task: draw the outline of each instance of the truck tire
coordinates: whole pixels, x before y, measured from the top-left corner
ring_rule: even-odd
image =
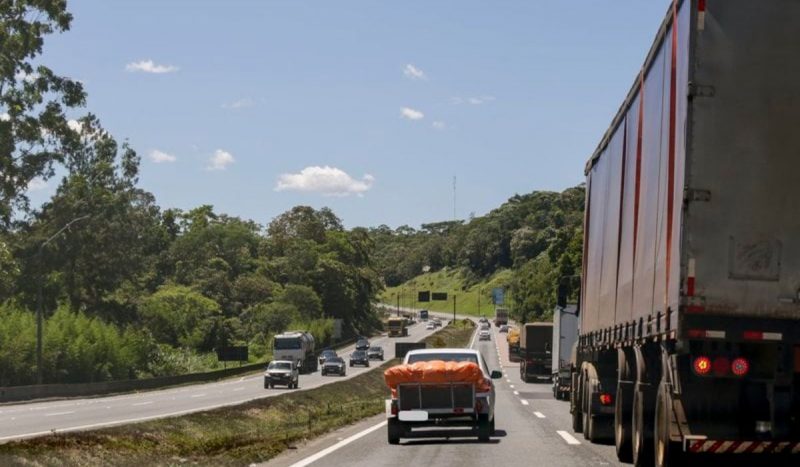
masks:
[[[265,379],[264,382],[264,389],[269,389],[269,384],[268,380]]]
[[[656,407],[654,429],[654,441],[655,467],[682,466],[689,465],[679,443],[671,442],[669,434],[672,415],[671,411],[672,403],[671,397],[667,389],[666,385],[662,382],[659,386],[658,394],[656,402]]]
[[[615,403],[614,430],[615,444],[616,453],[619,461],[626,463],[632,462],[632,449],[631,445],[632,441],[631,413],[633,384],[629,382],[618,381],[617,392]]]
[[[479,414],[477,427],[478,431],[478,440],[481,442],[488,442],[490,439],[490,433],[491,431],[490,422],[487,414]]]
[[[387,425],[387,432],[388,444],[395,445],[399,444],[400,440],[403,430],[401,423],[398,419],[394,418],[389,418]]]
[[[651,415],[647,413],[645,401],[645,392],[635,389],[633,393],[632,420],[632,462],[635,467],[649,467],[652,463],[654,457],[653,452],[653,444],[652,435],[647,418]]]
[[[580,394],[580,378],[577,374],[573,373],[572,380],[572,399],[570,403],[571,407],[572,421],[572,428],[575,433],[581,433],[583,430],[583,421],[582,414],[579,408],[581,405]]]
[[[490,430],[490,435],[494,435],[496,434],[495,421],[496,417],[493,417],[491,421],[490,420],[490,425],[489,432]]]

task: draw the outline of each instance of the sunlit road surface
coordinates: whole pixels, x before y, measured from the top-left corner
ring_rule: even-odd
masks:
[[[385,466],[489,466],[522,465],[554,467],[559,466],[620,466],[613,446],[591,444],[572,431],[568,403],[554,399],[549,381],[538,383],[522,383],[519,377],[518,364],[509,362],[505,335],[492,325],[492,341],[473,341],[472,346],[480,350],[492,370],[502,367],[504,378],[495,381],[497,393],[496,410],[496,434],[489,443],[478,442],[476,434],[467,429],[443,429],[436,431],[437,438],[403,438],[398,446],[388,445],[384,414],[302,445],[263,465],[271,467],[337,466],[341,465],[370,467]]]
[[[56,432],[76,431],[137,422],[201,411],[272,396],[295,390],[263,388],[263,372],[212,383],[198,384],[168,389],[113,396],[10,405],[0,406],[0,443],[17,439],[47,435]],[[371,340],[371,344],[384,346],[386,360],[394,357],[394,342],[416,342],[436,331],[426,330],[424,323],[409,327],[409,337],[399,338],[377,337]],[[318,371],[313,374],[300,376],[300,390],[313,388],[344,379],[336,376],[321,376]],[[374,361],[370,368],[347,367],[347,379],[379,366],[380,362]],[[346,359],[354,349],[352,345],[337,352]]]

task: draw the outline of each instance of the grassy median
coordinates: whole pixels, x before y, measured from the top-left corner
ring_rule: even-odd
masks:
[[[0,445],[0,465],[40,466],[173,465],[244,465],[268,460],[298,443],[382,412],[388,391],[383,379],[383,370],[367,372],[353,378],[305,391],[293,392],[232,407],[119,427],[49,436]],[[430,347],[460,347],[469,344],[475,325],[466,320],[452,323],[425,340]],[[387,362],[381,370],[397,362]]]

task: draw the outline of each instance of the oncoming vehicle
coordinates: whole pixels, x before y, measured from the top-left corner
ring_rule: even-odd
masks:
[[[434,330],[436,329],[436,325],[435,322],[431,321],[426,324],[426,330]]]
[[[349,362],[349,366],[352,367],[356,365],[362,365],[366,367],[370,367],[369,358],[366,350],[355,350],[350,356]]]
[[[269,363],[264,376],[264,389],[273,388],[277,385],[285,385],[290,389],[297,389],[299,386],[299,370],[293,361],[287,360],[276,360]]]
[[[322,366],[321,371],[321,375],[324,376],[334,374],[341,376],[346,376],[346,366],[344,360],[340,357],[334,356],[329,358],[328,358]]]
[[[355,347],[358,350],[366,350],[370,347],[370,343],[369,342],[366,338],[362,337],[357,340]]]
[[[323,350],[319,357],[319,366],[323,366],[327,360],[333,357],[337,357],[337,354],[335,350],[329,349],[325,349],[327,350]]]
[[[501,325],[498,331],[500,333],[508,333],[509,329],[509,326],[507,325]]]
[[[383,361],[384,359],[384,351],[382,347],[378,346],[371,346],[367,352],[369,360],[370,359],[375,359]]]
[[[480,331],[479,332],[479,340],[482,341],[487,340],[491,340],[491,334],[489,330],[484,329]]]
[[[403,337],[408,336],[408,332],[406,319],[402,317],[393,317],[388,319],[387,325],[389,337]]]
[[[431,427],[467,426],[476,429],[479,440],[487,442],[495,430],[495,389],[492,380],[502,378],[502,372],[489,370],[485,361],[479,351],[470,349],[422,349],[409,351],[404,358],[404,364],[385,371],[385,376],[392,391],[392,398],[386,401],[388,443],[397,445],[402,437],[408,437],[414,428]],[[402,367],[422,362],[429,362],[433,363],[438,362],[444,365],[451,363],[470,363],[474,364],[459,367],[464,373],[450,377],[448,372],[431,375],[446,378],[440,382],[423,382],[401,377],[393,386],[389,381],[393,369],[397,369],[396,374],[402,374]]]

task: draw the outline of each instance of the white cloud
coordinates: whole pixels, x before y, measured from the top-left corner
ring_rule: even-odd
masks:
[[[255,103],[252,99],[248,98],[244,98],[235,101],[223,104],[222,107],[226,109],[238,109],[250,107],[254,107]]]
[[[326,196],[347,196],[353,194],[360,196],[371,188],[375,180],[373,176],[366,174],[359,180],[353,178],[341,169],[327,166],[309,166],[294,174],[281,174],[274,191],[289,191],[312,192],[320,193]]]
[[[149,155],[150,160],[157,164],[164,163],[171,163],[176,161],[177,157],[173,155],[166,153],[156,149],[151,151]]]
[[[488,95],[482,96],[461,98],[463,97],[455,97],[451,98],[451,103],[457,105],[461,104],[466,103],[473,105],[480,105],[489,102],[494,101],[496,97]]]
[[[420,111],[410,108],[404,106],[401,110],[401,117],[411,120],[419,120],[424,118],[424,114]]]
[[[148,59],[149,60],[142,60],[135,62],[128,63],[125,68],[127,72],[141,72],[159,74],[175,72],[179,70],[178,66],[168,65],[162,65],[154,63],[153,61]]]
[[[446,129],[446,125],[445,122],[441,121],[435,121],[432,123],[432,127],[437,130],[442,130]]]
[[[69,119],[67,123],[68,128],[80,134],[84,134],[85,130],[83,123],[73,119]]]
[[[27,191],[40,191],[46,189],[48,185],[46,181],[39,177],[31,179],[27,186]]]
[[[235,162],[234,156],[230,153],[224,150],[218,149],[210,159],[209,164],[206,170],[225,170],[227,167]]]
[[[403,70],[403,74],[408,78],[414,80],[422,80],[427,79],[427,77],[423,70],[416,67],[412,64],[407,64]]]
[[[10,121],[11,117],[9,116],[11,115],[6,112],[2,113],[0,113],[0,121]]]

